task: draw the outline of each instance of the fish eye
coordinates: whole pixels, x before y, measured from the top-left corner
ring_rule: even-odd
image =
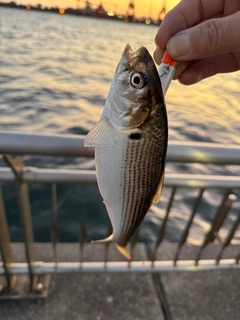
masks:
[[[134,88],[139,89],[143,88],[146,84],[146,82],[143,74],[136,72],[137,73],[133,73],[130,80],[131,84]]]

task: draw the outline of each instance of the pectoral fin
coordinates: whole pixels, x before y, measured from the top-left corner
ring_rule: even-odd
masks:
[[[85,139],[84,144],[85,147],[105,146],[111,146],[114,144],[112,136],[112,126],[110,122],[109,123],[109,118],[105,118],[98,122],[89,132]]]

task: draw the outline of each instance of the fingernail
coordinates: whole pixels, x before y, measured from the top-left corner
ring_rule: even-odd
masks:
[[[170,38],[170,39],[167,44],[167,49],[172,58],[175,58],[176,60],[181,57],[187,56],[190,52],[191,51],[191,47],[189,39],[189,35],[186,33],[180,33]]]
[[[163,51],[158,47],[157,46],[154,52],[153,51],[153,56],[156,63],[157,64],[159,65],[161,62],[162,57],[163,55]]]

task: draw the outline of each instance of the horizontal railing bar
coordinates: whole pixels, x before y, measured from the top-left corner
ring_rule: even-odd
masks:
[[[81,135],[61,135],[39,134],[33,134],[13,132],[0,132],[0,154],[37,155],[61,156],[65,157],[69,156],[76,157],[94,157],[94,148],[84,148],[84,140],[85,136]]]
[[[96,183],[96,175],[95,171],[91,170],[81,170],[59,169],[42,169],[31,167],[25,167],[22,178],[24,182],[31,183],[85,183],[83,184],[92,183]],[[14,181],[14,175],[11,170],[12,169],[6,168],[0,168],[0,181],[9,182]]]
[[[195,260],[178,260],[176,266],[174,266],[173,261],[169,260],[170,261],[134,261],[130,263],[126,261],[112,262],[81,262],[83,263],[75,262],[58,262],[57,267],[54,262],[47,262],[37,261],[33,263],[34,269],[34,274],[77,272],[148,272],[177,271],[191,271],[210,270],[217,269],[240,268],[240,264],[237,264],[235,259],[221,259],[217,266],[214,259],[208,260],[200,260],[198,266],[194,266]],[[28,271],[28,267],[27,263],[15,263],[11,266],[13,274],[26,274]],[[4,274],[4,268],[2,263],[0,263],[0,274]]]
[[[85,135],[67,135],[35,134],[6,132],[0,131],[0,154],[36,155],[62,156],[65,157],[69,156],[76,157],[94,157],[94,148],[85,148],[84,143]],[[224,145],[211,143],[193,142],[182,142],[170,141],[168,147],[167,160],[174,162],[193,162],[219,164],[234,164],[239,165],[240,161],[240,147],[236,145]]]
[[[194,142],[177,142],[173,141],[168,143],[168,149],[167,160],[173,162],[177,162],[188,163],[193,162],[209,164],[223,164],[221,165],[230,164],[240,165],[240,147],[236,145],[230,145],[210,143]]]
[[[96,172],[93,170],[82,170],[60,169],[43,169],[31,167],[25,167],[23,173],[23,182],[30,183],[85,183],[83,184],[91,183],[89,184],[96,183]],[[240,176],[229,176],[207,175],[179,174],[171,173],[166,174],[164,185],[167,186],[185,187],[200,188],[240,188]],[[15,180],[14,174],[12,173],[11,169],[3,167],[5,168],[0,168],[0,181],[7,182],[11,182]]]

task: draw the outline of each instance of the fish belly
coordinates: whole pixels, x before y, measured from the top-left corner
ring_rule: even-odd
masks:
[[[95,152],[97,179],[100,191],[107,209],[113,228],[113,236],[116,243],[121,246],[125,246],[130,237],[138,227],[146,214],[152,202],[160,181],[164,173],[166,150],[166,145],[167,133],[165,129],[149,130],[143,134],[140,140],[131,139],[129,134],[124,133],[118,137],[113,146],[96,147]]]

